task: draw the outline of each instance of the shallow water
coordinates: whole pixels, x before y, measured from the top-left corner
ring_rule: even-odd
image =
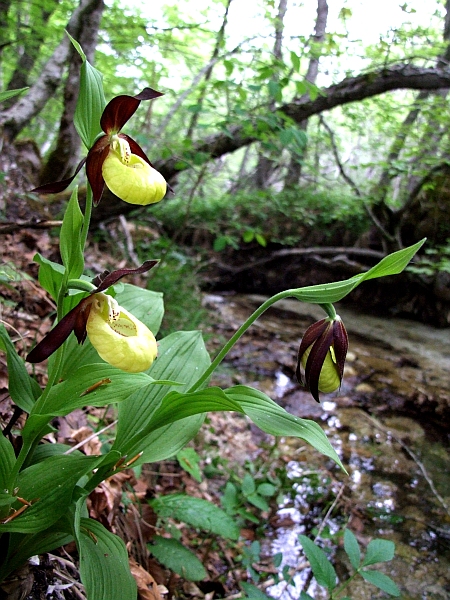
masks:
[[[270,553],[283,552],[283,565],[289,565],[296,587],[282,582],[265,590],[274,598],[298,598],[301,588],[317,599],[328,597],[310,579],[310,572],[298,540],[300,532],[313,538],[313,528],[324,527],[319,539],[334,552],[333,563],[341,581],[348,577],[350,567],[343,550],[326,540],[347,524],[356,535],[363,549],[372,538],[390,539],[396,543],[396,558],[380,568],[397,583],[405,600],[450,598],[450,461],[448,419],[450,412],[450,330],[439,330],[409,321],[370,317],[339,308],[350,337],[350,348],[343,385],[337,394],[323,395],[319,405],[294,381],[296,355],[302,333],[308,325],[324,315],[320,308],[284,300],[277,309],[266,312],[228,358],[236,380],[260,388],[292,413],[304,418],[312,418],[323,426],[347,470],[348,476],[298,439],[279,439],[278,450],[293,482],[294,493],[279,504],[277,523],[268,531],[266,543]],[[216,310],[224,334],[237,327],[264,299],[253,296],[208,296],[205,303]],[[387,597],[372,586],[357,579],[345,590],[348,595],[357,600]]]

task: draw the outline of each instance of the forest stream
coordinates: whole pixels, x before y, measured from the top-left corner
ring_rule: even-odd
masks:
[[[311,579],[297,538],[302,533],[314,538],[313,528],[322,528],[320,540],[334,534],[348,524],[363,547],[373,538],[391,539],[396,545],[395,559],[379,567],[400,587],[403,600],[448,599],[450,595],[450,456],[448,428],[450,409],[450,330],[434,328],[410,321],[372,317],[337,307],[349,333],[349,351],[343,383],[339,392],[322,396],[320,405],[296,383],[294,373],[299,342],[307,326],[325,315],[319,307],[286,299],[267,311],[233,349],[216,380],[218,384],[245,383],[258,387],[294,415],[317,421],[324,429],[346,468],[348,475],[297,439],[278,439],[270,458],[283,464],[292,483],[292,491],[279,503],[276,518],[269,521],[265,542],[267,554],[283,553],[282,566],[289,565],[296,587],[280,583],[267,587],[266,592],[274,598],[298,598],[301,588],[317,600],[328,597]],[[227,338],[265,298],[261,296],[227,295],[207,295],[204,305],[215,314],[213,341],[222,335]],[[388,597],[357,577],[346,590],[347,595],[358,600]],[[331,555],[339,578],[344,581],[349,575],[349,564],[338,542]],[[250,430],[254,446],[245,450],[238,435],[235,450],[238,457],[247,452],[247,460],[260,442],[274,443],[252,426]]]

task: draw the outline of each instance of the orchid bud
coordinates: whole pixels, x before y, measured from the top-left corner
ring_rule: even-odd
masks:
[[[344,324],[337,314],[334,318],[325,318],[311,325],[305,332],[299,349],[296,375],[299,383],[310,391],[315,399],[319,402],[319,392],[329,393],[338,389],[341,385],[348,346],[348,337]],[[301,371],[302,366],[304,370],[304,377]]]

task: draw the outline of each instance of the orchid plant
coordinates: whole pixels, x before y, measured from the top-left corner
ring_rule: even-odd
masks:
[[[80,575],[90,600],[136,600],[136,585],[130,573],[126,548],[121,540],[88,516],[86,501],[90,493],[105,479],[129,467],[173,457],[199,430],[208,411],[234,411],[248,416],[260,429],[275,436],[295,436],[308,443],[341,466],[340,459],[318,424],[289,414],[259,390],[241,384],[225,389],[208,386],[209,378],[239,338],[266,309],[285,297],[322,305],[327,317],[307,330],[299,350],[297,375],[318,401],[320,392],[335,391],[341,383],[348,342],[345,327],[332,306],[365,280],[402,272],[423,242],[388,256],[367,272],[339,282],[286,290],[268,299],[241,326],[211,362],[200,331],[177,332],[155,341],[163,314],[163,295],[119,281],[128,275],[146,272],[158,263],[153,257],[137,269],[121,269],[101,274],[93,280],[84,275],[84,250],[93,208],[100,200],[105,185],[126,203],[147,204],[162,201],[168,186],[139,145],[121,130],[142,102],[163,96],[149,87],[136,96],[121,95],[106,103],[100,73],[89,64],[78,44],[72,39],[82,58],[81,81],[75,124],[88,153],[71,179],[36,188],[38,193],[54,193],[68,186],[85,163],[89,186],[84,213],[80,210],[76,186],[66,208],[60,235],[61,265],[37,254],[35,259],[39,265],[39,282],[57,304],[56,325],[23,359],[17,352],[4,325],[0,324],[0,350],[7,354],[10,399],[28,416],[22,429],[13,431],[11,423],[0,437],[0,530],[1,542],[0,581],[30,558],[74,540],[78,548]],[[99,456],[88,456],[63,444],[48,443],[46,436],[54,430],[52,421],[86,405],[97,406],[117,405],[117,425],[113,445]],[[29,366],[48,359],[46,386],[42,390]]]

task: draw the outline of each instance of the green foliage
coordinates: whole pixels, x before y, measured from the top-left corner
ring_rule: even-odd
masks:
[[[164,538],[156,535],[152,545],[149,545],[150,552],[165,566],[185,579],[192,581],[196,581],[204,579],[207,574],[205,569],[197,557],[189,550],[176,540],[171,538]]]
[[[198,476],[198,470],[188,463],[193,455],[179,453],[196,434],[209,411],[233,411],[247,416],[263,431],[275,436],[294,436],[306,442],[342,467],[339,457],[318,423],[291,415],[262,392],[242,384],[225,389],[208,385],[210,378],[235,343],[264,311],[281,298],[292,296],[301,301],[322,304],[339,301],[365,280],[401,273],[423,242],[389,255],[367,272],[345,281],[285,291],[267,300],[250,316],[211,361],[199,330],[164,332],[158,343],[158,359],[139,371],[134,364],[143,355],[151,357],[163,315],[162,293],[118,282],[124,275],[145,273],[153,265],[146,263],[137,269],[118,269],[93,281],[83,274],[85,245],[92,207],[92,195],[88,189],[84,216],[79,207],[75,189],[64,215],[60,241],[61,265],[37,254],[40,284],[55,299],[58,323],[27,359],[36,363],[49,357],[45,389],[41,388],[27,369],[4,328],[0,325],[0,348],[7,356],[11,399],[29,415],[21,431],[22,443],[17,457],[6,437],[0,442],[0,534],[6,545],[0,575],[2,579],[35,551],[48,551],[68,539],[74,539],[78,549],[80,574],[90,600],[131,600],[137,594],[134,582],[129,572],[126,549],[122,541],[96,522],[86,517],[86,499],[100,482],[129,467],[178,455],[182,463]],[[250,469],[237,484],[230,482],[225,489],[223,510],[199,499],[180,495],[157,498],[151,503],[161,519],[176,518],[204,532],[236,541],[240,533],[234,514],[249,518],[250,510],[268,510],[270,498],[277,493],[277,484],[267,478],[259,482]],[[96,457],[71,452],[61,443],[48,451],[39,451],[44,436],[53,430],[52,419],[85,406],[105,406],[117,404],[117,426],[114,440]],[[77,118],[78,130],[86,146],[93,142],[104,97],[101,79],[83,63]],[[196,581],[206,575],[200,561],[176,539],[155,538],[151,551],[159,560],[182,576]],[[365,567],[391,558],[394,547],[375,539],[356,571],[389,593],[394,589],[391,581]],[[319,549],[304,541],[316,578],[331,590],[335,572],[325,563]],[[179,280],[191,267],[186,261],[176,272],[179,284],[167,279],[161,291],[167,295],[186,292]],[[262,141],[270,128],[278,126],[278,116],[261,116],[249,127],[258,129]],[[256,579],[251,562],[260,555],[260,548],[256,542],[243,551],[243,562]],[[242,235],[264,246],[266,239],[264,230],[246,225]],[[166,249],[168,273],[173,262],[183,263],[172,246]],[[113,344],[122,352],[117,363],[108,351]],[[355,565],[357,553],[353,540],[346,542]],[[286,84],[280,77],[280,87],[270,86],[277,98]],[[242,586],[249,597],[261,597],[253,588]],[[260,68],[259,80],[274,76]],[[166,17],[173,20],[176,9]]]
[[[408,266],[408,271],[414,273],[432,276],[439,272],[445,272],[450,273],[450,239],[448,239],[446,245],[425,249],[425,256],[422,256],[412,264]]]
[[[164,319],[161,326],[161,333],[165,335],[178,330],[186,329],[191,330],[196,329],[205,318],[205,312],[202,306],[199,292],[199,281],[196,271],[196,262],[195,257],[189,256],[183,248],[177,245],[167,237],[162,237],[151,242],[139,241],[139,250],[140,256],[145,257],[149,255],[161,257],[161,261],[154,270],[148,284],[154,292],[159,292],[164,295]]]
[[[307,188],[293,190],[285,190],[281,192],[263,191],[253,191],[199,198],[195,198],[191,205],[187,223],[190,228],[211,232],[215,238],[213,246],[215,251],[221,251],[229,246],[238,250],[240,243],[256,243],[264,247],[270,242],[286,245],[297,245],[302,243],[302,239],[311,229],[319,230],[325,239],[340,227],[351,233],[355,239],[368,227],[368,218],[361,200],[340,192],[317,192]],[[154,213],[168,231],[176,230],[187,220],[184,200],[175,198],[166,203],[155,207]]]
[[[327,555],[319,546],[304,535],[300,535],[299,539],[308,560],[317,583],[328,590],[330,600],[342,598],[341,593],[357,575],[361,576],[364,580],[390,595],[396,597],[400,596],[400,591],[391,578],[379,571],[365,568],[371,565],[390,561],[394,558],[395,546],[393,542],[387,540],[377,539],[371,540],[368,545],[363,560],[361,560],[361,551],[355,535],[347,528],[344,533],[344,549],[355,572],[345,581],[338,586],[336,573]],[[305,599],[310,597],[304,594]]]

